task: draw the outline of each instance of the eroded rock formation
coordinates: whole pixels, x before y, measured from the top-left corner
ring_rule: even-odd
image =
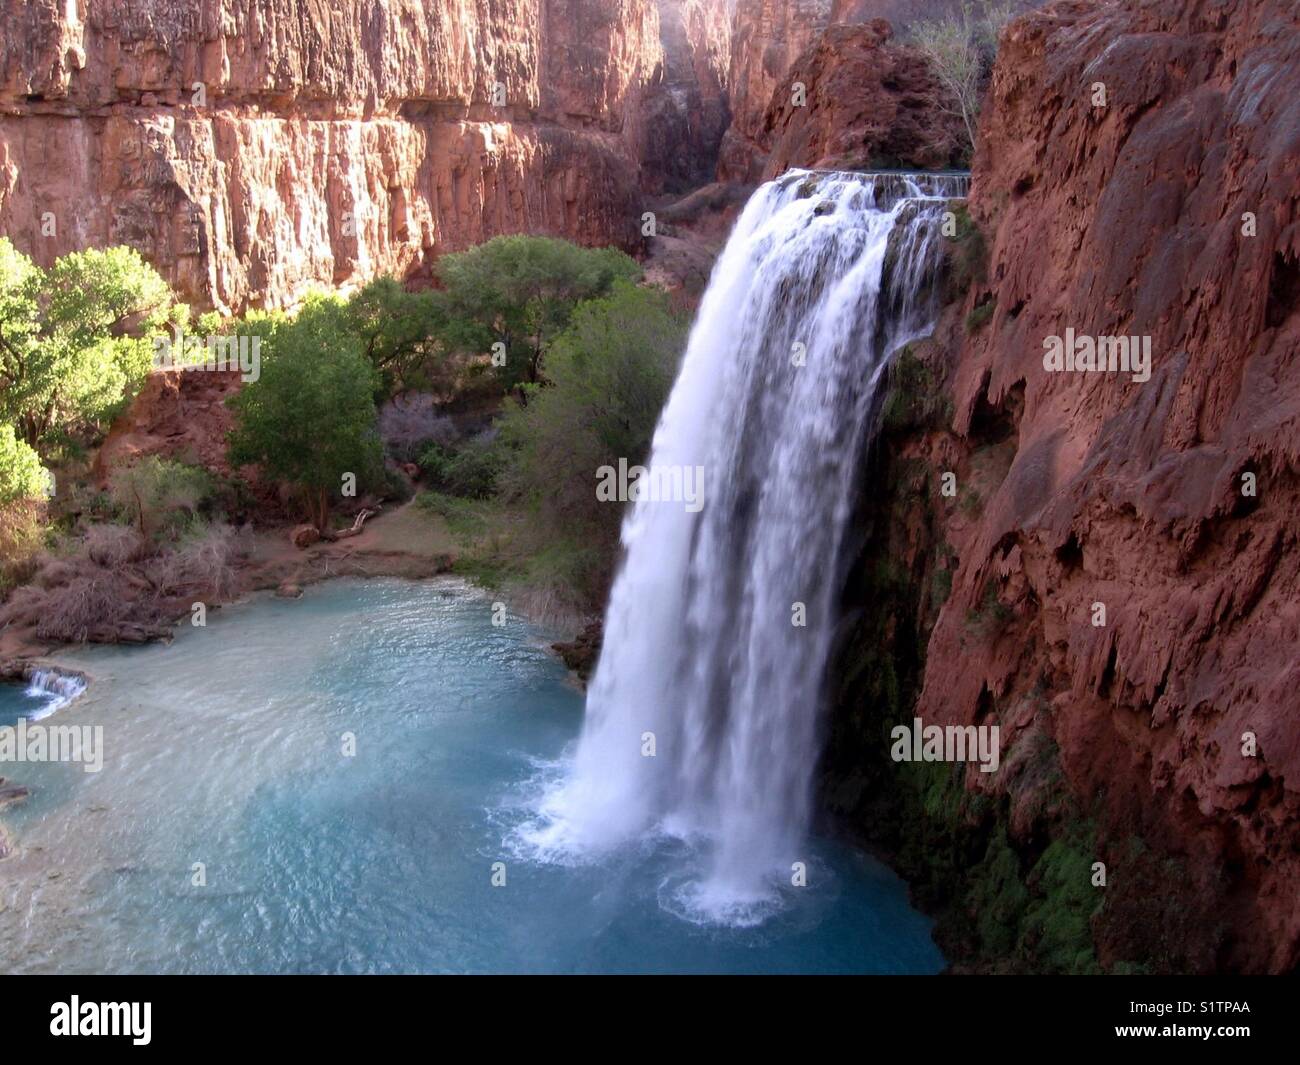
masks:
[[[774,91],[769,105],[750,138],[765,181],[795,166],[832,169],[943,168],[953,163],[960,150],[960,122],[939,107],[939,87],[926,61],[918,52],[891,44],[892,28],[888,21],[876,20],[863,25],[830,25],[804,54],[798,57]],[[799,104],[794,103],[796,83],[805,87]]]
[[[240,387],[240,371],[169,370],[151,374],[125,412],[116,420],[97,452],[91,471],[92,480],[102,488],[113,470],[152,455],[193,462],[223,477],[232,473],[226,458],[226,438],[234,423],[233,413],[225,403]]]
[[[664,52],[662,76],[647,89],[642,158],[644,187],[650,192],[684,192],[710,182],[714,175],[721,141],[730,121],[727,86],[730,60],[731,15],[727,0],[658,0],[660,34]]]
[[[738,0],[732,32],[729,92],[733,121],[722,142],[718,170],[720,180],[744,184],[767,180],[792,166],[849,168],[896,167],[945,167],[960,151],[956,119],[937,107],[940,91],[923,57],[898,42],[896,33],[918,19],[934,19],[953,11],[958,0]]]
[[[965,818],[974,824],[1004,810],[1002,826],[971,852],[954,845],[947,884],[961,883],[967,940],[999,958],[1087,967],[1078,951],[1095,948],[1097,963],[1179,971],[1288,971],[1300,964],[1300,658],[1300,206],[1300,12],[1287,0],[1122,4],[1061,0],[1016,21],[1005,31],[981,130],[970,211],[984,235],[965,229],[957,256],[971,286],[912,369],[901,396],[947,377],[949,408],[940,399],[894,448],[892,513],[872,519],[895,530],[891,577],[871,581],[888,598],[904,579],[919,591],[890,623],[873,623],[871,638],[888,647],[912,615],[919,621],[917,714],[928,723],[1001,727],[1002,770],[989,776],[967,766]],[[1152,373],[1045,370],[1044,338],[1076,335],[1151,337]],[[881,739],[845,715],[840,738],[862,727],[864,751]],[[838,773],[839,801],[853,806],[856,785]],[[942,472],[956,473],[956,497],[941,495]],[[1106,887],[1093,885],[1093,862],[1106,863]],[[905,671],[907,655],[894,655],[887,668]]]
[[[928,92],[914,59],[880,44],[881,29],[836,34],[812,47],[829,21],[862,22],[875,7],[818,0],[510,0],[503,4],[366,0],[349,3],[143,0],[9,3],[0,36],[0,231],[44,265],[69,250],[123,242],[138,248],[188,300],[225,311],[293,305],[310,286],[349,287],[384,272],[419,280],[436,256],[507,232],[551,233],[586,243],[643,250],[643,197],[685,193],[715,176],[742,185],[789,165],[884,159],[934,133],[923,112]],[[783,89],[794,63],[813,92],[812,108],[792,110]],[[914,166],[938,159],[937,148],[905,155]]]
[[[805,52],[829,22],[831,0],[737,0],[732,28],[728,88],[732,122],[723,139],[718,170],[718,179],[745,184],[758,181],[764,165],[763,150],[757,142],[773,93],[797,57]]]

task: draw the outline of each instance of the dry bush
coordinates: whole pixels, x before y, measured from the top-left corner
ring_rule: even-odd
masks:
[[[192,596],[214,600],[226,600],[236,597],[240,588],[235,564],[243,549],[239,534],[230,526],[223,523],[214,523],[189,539],[176,549],[161,556],[149,570],[159,596]]]
[[[907,29],[908,42],[924,55],[945,94],[939,105],[940,110],[961,119],[966,136],[963,148],[968,158],[974,154],[981,100],[993,67],[1001,31],[1018,12],[1028,6],[1021,0],[962,0],[933,17],[912,22]]]
[[[131,589],[121,574],[101,569],[90,575],[77,577],[64,586],[48,590],[23,589],[23,593],[32,593],[30,606],[37,610],[35,633],[40,638],[72,643],[85,642],[96,629],[113,626],[136,612],[130,599]],[[134,616],[137,621],[145,620]]]
[[[35,585],[47,589],[65,585],[81,573],[84,567],[81,560],[42,555],[38,562],[39,569],[31,582]]]
[[[45,534],[46,505],[43,500],[21,499],[0,507],[0,597],[9,589],[30,579],[38,565]]]
[[[98,565],[108,568],[115,568],[142,559],[146,553],[146,544],[136,529],[116,524],[98,524],[87,527],[83,539],[83,549],[86,556]]]
[[[508,594],[511,604],[521,613],[532,621],[564,630],[577,630],[591,620],[591,613],[586,603],[572,589],[556,581],[549,581],[542,584],[512,584],[508,586]]]
[[[132,639],[166,624],[176,614],[176,599],[229,600],[240,592],[236,563],[245,550],[243,536],[226,524],[214,524],[191,536],[173,549],[155,554],[135,529],[117,525],[91,525],[69,555],[42,555],[30,584],[16,589],[0,612],[0,624],[32,626],[38,638],[74,643],[96,640]]]
[[[427,393],[412,393],[396,397],[383,406],[379,414],[379,430],[381,438],[392,456],[400,462],[415,462],[431,442],[447,447],[455,442],[459,435],[451,418],[437,413],[433,396]]]
[[[507,581],[508,596],[524,614],[545,624],[576,630],[592,619],[590,605],[594,600],[591,579],[600,566],[595,560],[596,552],[567,542],[555,542],[534,554],[525,564],[522,579]]]

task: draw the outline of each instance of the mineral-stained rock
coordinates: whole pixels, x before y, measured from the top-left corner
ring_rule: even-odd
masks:
[[[763,170],[763,151],[756,141],[774,92],[796,58],[803,54],[829,22],[832,0],[737,0],[730,42],[731,52],[728,87],[732,123],[722,141],[718,179],[746,184],[758,181]]]
[[[971,451],[953,464],[978,496],[971,507],[948,507],[944,538],[960,563],[930,639],[918,712],[928,723],[1003,724],[1004,765],[1016,758],[1017,736],[1041,732],[1057,747],[1064,781],[1098,825],[1098,860],[1111,864],[1109,887],[1141,902],[1144,890],[1124,877],[1138,839],[1182,870],[1184,910],[1207,914],[1197,966],[1287,972],[1300,961],[1300,523],[1300,10],[1289,0],[1124,3],[1060,0],[1013,22],[1005,32],[981,128],[970,209],[989,241],[989,258],[960,311],[991,307],[991,318],[952,341],[955,430]],[[1077,335],[1150,337],[1150,380],[1130,372],[1048,372],[1044,338]],[[1181,949],[1156,919],[1113,923],[1108,905],[1095,929],[1102,963]],[[978,633],[968,619],[993,611],[1002,624]],[[1005,785],[973,772],[967,786],[997,791]]]
[[[952,164],[961,146],[959,120],[940,109],[940,89],[926,60],[916,51],[891,43],[892,29],[888,22],[879,19],[865,25],[831,25],[806,52],[797,58],[773,93],[769,106],[751,137],[762,161],[762,178],[769,179],[794,166],[835,169],[910,168],[940,168]],[[794,85],[804,86],[803,103],[794,104]]]
[[[328,6],[302,0],[93,0],[77,5],[35,0],[8,8],[0,33],[0,230],[44,265],[68,250],[119,242],[137,246],[184,295],[222,309],[291,305],[309,286],[358,284],[381,272],[419,273],[434,255],[508,232],[547,232],[592,244],[639,245],[639,157],[646,140],[640,99],[663,65],[657,12],[652,0],[514,0],[475,9],[444,1],[368,0]]]
[[[603,638],[603,625],[598,619],[588,624],[575,637],[573,641],[553,643],[552,647],[564,662],[567,667],[572,670],[585,682],[594,670],[599,656]]]

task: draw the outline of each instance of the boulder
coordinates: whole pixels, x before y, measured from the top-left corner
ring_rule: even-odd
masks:
[[[321,538],[321,532],[312,524],[303,524],[295,527],[290,534],[290,540],[297,549],[302,550],[319,542]]]

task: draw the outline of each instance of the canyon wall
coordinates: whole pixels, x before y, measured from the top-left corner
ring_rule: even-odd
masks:
[[[730,43],[729,92],[732,122],[723,139],[718,160],[718,179],[747,185],[772,178],[792,166],[857,169],[900,167],[947,167],[961,149],[957,119],[938,110],[939,89],[925,59],[899,41],[913,21],[949,16],[960,8],[960,0],[737,0]],[[795,85],[804,87],[804,100],[795,102]]]
[[[892,44],[893,31],[889,21],[876,20],[860,25],[831,25],[791,64],[747,142],[754,151],[750,164],[760,166],[759,178],[766,181],[793,167],[851,170],[901,168],[937,169],[952,165],[960,154],[962,133],[959,119],[940,108],[941,90],[925,58],[914,50]],[[795,104],[794,86],[803,85],[803,101]]]
[[[1286,0],[1125,3],[1058,0],[1005,30],[981,129],[968,217],[961,213],[953,254],[955,301],[933,339],[904,353],[885,412],[883,482],[869,484],[864,525],[891,547],[858,568],[826,785],[831,804],[866,822],[884,818],[869,763],[893,774],[883,748],[889,721],[1000,727],[1003,764],[996,774],[922,775],[900,854],[954,919],[954,953],[1036,968],[1291,971],[1300,963],[1300,527],[1300,10]],[[1075,335],[1150,337],[1150,379],[1133,372],[1059,371],[1044,368],[1044,338]],[[943,473],[956,473],[955,494],[942,491]],[[889,720],[863,708],[890,705]]]
[[[649,192],[683,193],[712,181],[721,142],[730,121],[728,82],[730,56],[731,16],[729,0],[658,0],[660,36],[664,52],[663,74],[647,91],[644,117],[643,184]]]
[[[931,86],[917,60],[880,42],[880,24],[819,41],[827,22],[865,22],[875,13],[907,17],[929,0],[517,0],[491,4],[466,0],[272,0],[32,0],[2,0],[0,35],[0,231],[43,265],[70,250],[123,242],[139,248],[187,300],[224,311],[292,305],[312,286],[348,287],[385,272],[420,281],[436,256],[508,232],[544,233],[642,251],[641,215],[647,196],[679,195],[718,177],[744,185],[791,165],[854,165],[897,158],[915,166],[939,163]],[[791,78],[819,87],[808,110],[788,107]]]
[[[732,122],[722,141],[718,169],[718,179],[745,184],[759,181],[766,156],[757,139],[774,92],[797,57],[804,53],[830,21],[831,0],[737,0],[731,33],[728,90]]]
[[[470,2],[254,0],[7,0],[0,32],[0,231],[42,263],[76,248],[122,242],[137,246],[187,298],[223,309],[292,304],[309,285],[348,285],[384,272],[417,275],[436,254],[508,232],[552,233],[590,244],[640,245],[641,191],[687,176],[677,158],[685,135],[705,154],[726,120],[719,55],[725,44],[720,0],[549,0]],[[660,9],[674,17],[668,70],[660,34]]]

